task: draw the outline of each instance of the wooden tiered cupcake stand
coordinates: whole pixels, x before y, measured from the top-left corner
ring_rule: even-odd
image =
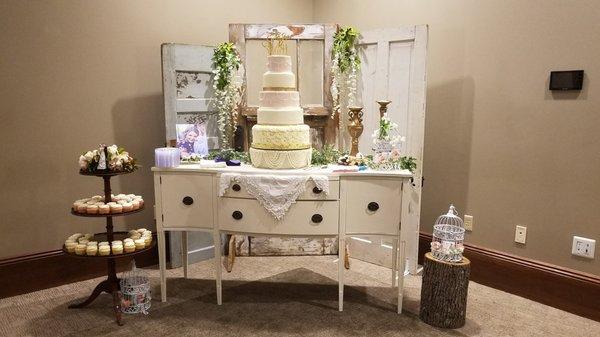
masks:
[[[122,326],[121,317],[121,310],[119,294],[120,286],[120,281],[116,274],[116,259],[120,259],[129,258],[135,255],[143,253],[153,248],[157,241],[153,239],[151,245],[143,249],[128,253],[113,255],[112,249],[110,254],[105,256],[95,255],[96,256],[78,255],[72,253],[68,253],[63,245],[63,251],[73,257],[89,259],[103,259],[107,261],[107,279],[99,283],[88,298],[81,303],[70,305],[69,308],[83,308],[90,304],[103,292],[112,295],[113,301],[113,308],[117,324]],[[97,217],[106,218],[106,232],[95,234],[92,240],[97,242],[106,241],[110,243],[114,240],[122,240],[127,237],[128,232],[113,232],[113,217],[133,214],[143,211],[143,206],[136,210],[128,212],[109,214],[90,214],[78,213],[72,210],[73,215],[85,217]],[[124,172],[118,173],[114,172],[100,173],[91,173],[79,172],[83,175],[101,177],[104,182],[104,190],[105,200],[112,200],[110,178],[114,176],[130,173],[131,172]]]

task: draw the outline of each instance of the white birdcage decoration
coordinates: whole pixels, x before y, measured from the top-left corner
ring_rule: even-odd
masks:
[[[120,282],[121,292],[121,310],[123,313],[132,314],[142,313],[146,315],[149,313],[148,311],[151,305],[151,294],[149,278],[140,270],[136,268],[135,261],[132,261],[132,267],[130,271],[123,272]]]
[[[464,246],[463,244],[465,231],[462,219],[458,215],[458,213],[453,205],[450,205],[448,213],[440,216],[436,221],[433,227],[433,239],[431,243],[431,250],[433,257],[439,260],[449,262],[458,262],[462,261],[462,255],[464,251]]]

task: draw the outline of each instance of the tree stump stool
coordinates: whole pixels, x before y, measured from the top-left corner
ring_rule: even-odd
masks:
[[[466,258],[457,263],[445,262],[437,260],[429,253],[425,253],[422,282],[420,312],[420,319],[424,322],[430,325],[441,328],[461,328],[465,323],[467,297],[470,269],[470,261]]]

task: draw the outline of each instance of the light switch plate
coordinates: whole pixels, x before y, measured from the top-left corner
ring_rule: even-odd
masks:
[[[572,250],[572,254],[575,255],[593,259],[595,254],[595,240],[577,236],[574,236],[573,239]]]
[[[518,225],[516,226],[515,235],[515,242],[523,244],[527,243],[526,242],[526,234],[527,228],[524,226]]]
[[[464,227],[466,231],[472,231],[473,229],[473,217],[474,216],[465,214],[464,217]]]

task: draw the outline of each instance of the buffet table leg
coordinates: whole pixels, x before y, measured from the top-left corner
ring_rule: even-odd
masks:
[[[226,269],[229,274],[232,270],[235,259],[236,247],[236,240],[235,235],[229,235],[229,238],[227,247],[228,247],[227,251],[226,268]]]
[[[214,252],[215,270],[216,288],[217,300],[217,304],[220,305],[222,304],[222,284],[221,280],[222,274],[221,251],[221,236],[219,231],[215,230],[213,234],[214,244],[215,254]]]
[[[342,234],[339,238],[338,273],[338,294],[339,312],[343,311],[344,282],[345,258],[344,259],[345,253],[345,240]]]
[[[398,271],[398,304],[397,313],[400,314],[402,310],[403,291],[404,281],[404,273],[406,266],[406,258],[405,254],[406,242],[398,239],[399,243],[399,251],[398,258],[399,256]]]
[[[397,254],[398,256],[398,239],[394,239],[392,245],[392,288],[396,286],[397,270],[398,263],[398,259]]]
[[[187,279],[188,277],[188,241],[187,230],[186,232],[185,230],[181,232],[181,249],[182,259],[184,278]]]
[[[158,238],[159,260],[160,278],[161,300],[162,302],[166,302],[167,295],[166,292],[166,251],[165,234],[165,230],[158,230],[157,233]]]

